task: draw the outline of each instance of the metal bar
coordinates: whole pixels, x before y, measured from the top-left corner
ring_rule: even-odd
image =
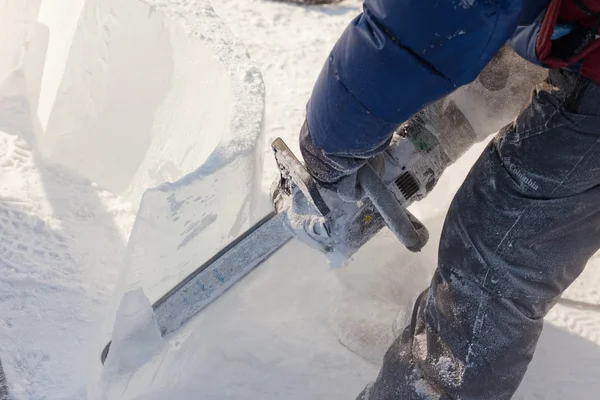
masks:
[[[273,213],[266,217],[201,266],[160,300],[154,308],[158,324],[163,335],[170,333],[178,328],[194,315],[220,296],[227,290],[251,271],[267,259],[277,250],[292,238],[292,234],[284,226],[277,215]]]
[[[272,212],[258,222],[204,263],[152,305],[162,336],[175,331],[192,317],[219,297],[254,269],[265,261],[292,238],[292,234],[286,229],[276,213]],[[101,360],[103,364],[108,355],[111,343],[110,341],[102,351]]]
[[[233,241],[213,256],[194,271],[178,284],[156,301],[153,305],[153,309],[157,308],[167,300],[172,295],[186,285],[199,274],[237,245],[261,226],[271,219],[276,216],[276,212],[271,212]]]

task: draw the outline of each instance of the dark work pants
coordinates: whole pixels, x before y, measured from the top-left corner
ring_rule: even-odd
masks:
[[[600,87],[574,73],[552,70],[548,79],[535,90],[531,101],[514,123],[506,127],[489,145],[474,166],[454,199],[447,216],[440,243],[438,267],[429,288],[416,305],[416,318],[388,350],[379,376],[358,398],[367,400],[460,399],[510,399],[519,385],[532,358],[543,324],[543,318],[564,291],[579,275],[592,255],[600,249]]]

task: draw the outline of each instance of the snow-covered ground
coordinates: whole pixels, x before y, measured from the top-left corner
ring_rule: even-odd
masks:
[[[435,265],[436,241],[450,199],[481,148],[480,144],[449,170],[433,193],[413,209],[431,229],[432,241],[422,254],[411,254],[400,246],[391,235],[383,233],[364,247],[346,269],[330,270],[322,256],[294,241],[178,332],[163,340],[142,328],[146,343],[133,350],[115,348],[101,377],[98,354],[112,323],[115,305],[125,288],[142,287],[151,300],[257,218],[267,206],[264,195],[276,173],[267,143],[281,135],[296,150],[296,137],[314,81],[334,41],[360,9],[359,0],[348,0],[336,6],[300,7],[261,0],[221,0],[213,3],[218,17],[205,8],[205,0],[30,0],[23,2],[0,0],[0,143],[0,355],[13,399],[250,399],[351,399],[376,375],[382,355],[402,321],[403,311],[428,280]],[[515,399],[596,399],[600,384],[600,258],[596,258],[550,314],[535,359]],[[114,333],[127,335],[127,325],[148,323],[148,300],[138,291],[128,294]],[[255,68],[247,61],[240,41],[262,74],[267,97],[263,123],[263,85]],[[138,207],[142,190],[165,181],[176,182],[148,192]]]
[[[0,353],[12,395],[17,399],[68,399],[83,398],[90,361],[97,351],[90,346],[106,317],[106,305],[112,295],[126,244],[127,236],[135,215],[134,209],[124,201],[75,173],[41,158],[35,148],[26,98],[19,91],[19,76],[12,83],[5,82],[0,89],[0,290]]]

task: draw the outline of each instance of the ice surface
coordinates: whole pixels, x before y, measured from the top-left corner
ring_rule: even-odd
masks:
[[[151,302],[262,215],[257,204],[264,195],[260,190],[264,91],[260,72],[250,63],[244,47],[233,39],[207,1],[35,0],[20,2],[1,0],[0,38],[3,45],[0,60],[0,120],[2,151],[2,194],[17,196],[2,211],[2,268],[16,268],[18,280],[23,274],[44,306],[27,300],[28,286],[15,286],[6,272],[2,288],[6,324],[1,349],[16,348],[3,360],[13,395],[31,399],[49,390],[57,398],[77,398],[99,363],[98,331],[103,332],[102,341],[107,339],[115,314],[106,322],[107,294],[114,289],[117,269],[123,265],[118,293],[131,288],[144,288]],[[32,346],[40,330],[26,329],[46,315],[49,320],[43,340]],[[54,293],[42,286],[54,275],[65,277]],[[44,223],[67,232],[67,239],[47,234]],[[139,216],[125,252],[124,241],[131,230],[131,212],[137,210]],[[71,331],[71,349],[65,349],[61,335],[54,330]],[[28,310],[40,317],[27,319]],[[88,359],[85,369],[78,356]],[[79,343],[86,348],[76,354]],[[121,225],[113,232],[110,224]],[[58,392],[54,385],[67,387]],[[50,239],[39,241],[38,234]],[[106,198],[96,202],[95,195]]]
[[[39,132],[40,148],[45,156],[79,172],[135,204],[146,189],[167,181],[175,181],[192,172],[207,159],[219,145],[230,153],[235,151],[228,143],[237,139],[237,151],[247,150],[260,132],[262,99],[262,83],[259,73],[246,61],[242,49],[223,45],[224,35],[215,33],[211,21],[215,19],[203,1],[174,2],[164,1],[72,0],[68,2],[42,1],[39,21],[49,32],[38,111],[42,132]],[[79,18],[63,18],[66,5],[82,11],[67,13]],[[239,137],[243,127],[245,136]],[[216,160],[219,165],[227,160]]]
[[[144,193],[128,245],[125,263],[128,270],[124,283],[127,288],[142,287],[152,303],[261,217],[258,202],[265,197],[260,190],[262,145],[261,139],[264,105],[264,90],[260,73],[250,62],[244,49],[231,35],[205,0],[188,1],[147,1],[142,11],[129,11],[131,20],[139,17],[145,23],[147,14],[158,21],[152,31],[169,42],[169,50],[156,48],[143,52],[145,56],[168,58],[172,52],[169,77],[171,89],[155,113],[149,113],[157,131],[133,180],[133,187],[148,188],[160,183],[157,187]],[[146,37],[138,32],[139,28],[130,30],[142,42],[146,43]],[[129,73],[136,74],[140,68],[134,67]],[[139,60],[144,64],[150,60]]]
[[[307,8],[255,0],[221,0],[215,3],[217,15],[205,0],[0,0],[0,259],[0,355],[13,399],[251,399],[351,399],[376,375],[384,350],[404,324],[407,307],[429,280],[436,256],[436,242],[448,203],[477,154],[476,148],[450,169],[430,197],[412,209],[431,231],[431,244],[420,255],[407,252],[387,233],[365,245],[346,269],[328,270],[322,255],[294,241],[173,336],[159,338],[148,306],[168,287],[260,217],[264,192],[276,174],[266,143],[281,135],[293,149],[313,83],[336,38],[360,9],[359,0],[348,0],[340,5]],[[533,363],[515,399],[597,399],[600,353],[600,319],[594,305],[600,304],[600,258],[596,257],[550,315]],[[99,353],[116,317],[109,298],[121,276],[115,308],[121,304],[114,333],[115,347],[100,377]],[[261,75],[248,59],[245,46],[262,71],[267,88],[266,107]],[[486,116],[474,112],[469,118],[482,124]],[[136,212],[137,217],[129,245],[125,248]]]
[[[261,138],[264,102],[264,90],[260,73],[249,61],[244,48],[233,39],[206,1],[71,0],[67,2],[44,0],[27,7],[6,3],[18,20],[2,29],[4,36],[19,34],[21,47],[7,49],[16,61],[1,67],[0,71],[21,68],[34,123],[31,135],[41,156],[81,174],[140,208],[126,254],[127,275],[123,287],[144,287],[152,302],[259,217],[257,202],[260,196],[262,143]],[[157,186],[155,190],[147,191],[140,205],[141,195],[148,189]]]
[[[105,362],[100,381],[94,394],[106,398],[117,398],[127,388],[129,377],[145,364],[152,359],[157,350],[164,344],[150,302],[140,287],[124,294],[116,314],[117,323],[113,332],[111,350]]]
[[[162,343],[162,338],[150,302],[140,287],[124,294],[116,314],[117,323],[112,336],[112,350],[105,364],[105,371],[110,373],[112,369],[116,369],[118,373],[131,373],[150,360],[153,354]]]

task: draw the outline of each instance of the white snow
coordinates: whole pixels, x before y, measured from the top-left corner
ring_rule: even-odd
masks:
[[[479,145],[448,170],[433,194],[412,208],[430,228],[432,239],[425,251],[415,255],[402,248],[391,234],[383,233],[363,248],[346,269],[329,270],[323,255],[294,241],[174,335],[160,339],[148,305],[269,209],[265,194],[276,173],[268,144],[279,135],[297,152],[297,134],[313,84],[329,50],[349,21],[361,10],[358,0],[348,0],[335,6],[301,7],[259,0],[219,0],[213,12],[207,0],[0,0],[0,291],[0,355],[13,399],[291,399],[353,399],[376,374],[384,351],[403,325],[407,308],[429,280],[434,267],[440,228],[451,197],[481,149]],[[596,258],[550,314],[535,359],[515,399],[595,399],[600,388],[600,255]],[[116,315],[115,347],[101,373],[99,355]]]

